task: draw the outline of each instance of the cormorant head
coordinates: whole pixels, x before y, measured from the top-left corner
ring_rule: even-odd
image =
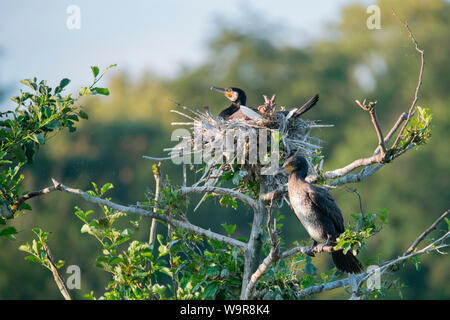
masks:
[[[296,173],[300,178],[305,179],[308,173],[308,163],[304,157],[302,156],[294,156],[296,155],[289,157],[284,163],[281,169],[279,170],[282,172],[292,173]]]
[[[244,91],[242,89],[234,87],[225,88],[221,88],[213,86],[212,85],[211,90],[215,90],[224,94],[226,98],[233,102],[234,103],[242,105],[246,105],[246,95]]]

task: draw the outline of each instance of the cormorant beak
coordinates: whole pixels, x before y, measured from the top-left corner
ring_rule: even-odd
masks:
[[[214,90],[219,92],[223,94],[227,93],[225,92],[227,91],[223,88],[212,86],[211,85],[210,90]]]
[[[291,165],[287,165],[289,166],[284,167],[286,166],[282,166],[278,171],[276,174],[285,173],[291,173],[293,170],[293,166]]]
[[[213,90],[217,91],[223,94],[229,99],[233,101],[232,99],[233,99],[234,92],[230,90],[227,91],[227,89],[221,88],[219,87],[211,86],[210,89]]]

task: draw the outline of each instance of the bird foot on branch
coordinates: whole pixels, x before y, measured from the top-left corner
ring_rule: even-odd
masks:
[[[315,255],[314,251],[316,250],[316,246],[314,245],[306,248],[308,249],[305,252],[305,254],[311,257],[315,257]]]

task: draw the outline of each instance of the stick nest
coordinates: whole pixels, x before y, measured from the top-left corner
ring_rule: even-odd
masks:
[[[281,164],[288,157],[292,155],[303,155],[310,164],[310,169],[314,168],[312,160],[320,154],[322,140],[310,134],[312,129],[333,126],[319,124],[318,121],[306,120],[295,116],[296,109],[288,111],[283,108],[275,110],[275,95],[269,100],[264,95],[265,103],[256,110],[245,107],[240,108],[246,115],[245,119],[234,120],[226,120],[212,115],[206,106],[204,111],[196,110],[183,106],[184,112],[176,110],[170,110],[190,120],[186,122],[173,122],[172,126],[188,126],[190,135],[181,135],[182,140],[174,147],[164,149],[172,159],[178,158],[183,164],[202,164],[203,175],[193,186],[214,186],[224,174],[228,172],[232,174],[234,183],[239,186],[241,182],[256,181],[262,175],[267,175],[267,191],[273,190],[286,183],[286,178],[282,175],[268,175],[262,171],[268,164],[266,155],[270,155],[272,144],[279,143],[279,160]],[[260,143],[261,135],[266,135],[267,144]],[[276,133],[279,140],[275,142]],[[257,159],[255,159],[255,147]]]

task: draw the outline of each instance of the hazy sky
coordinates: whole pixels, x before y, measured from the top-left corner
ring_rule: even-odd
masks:
[[[340,17],[340,11],[343,6],[356,2],[371,3],[371,1],[336,0],[324,1],[249,0],[205,1],[184,0],[152,1],[74,0],[70,1],[62,0],[0,0],[0,86],[11,88],[10,95],[18,88],[17,83],[20,79],[36,76],[40,79],[50,80],[50,84],[55,85],[64,76],[72,79],[72,86],[76,88],[91,80],[90,65],[98,65],[102,68],[113,63],[119,64],[116,70],[127,70],[134,76],[138,75],[144,70],[152,70],[158,74],[166,76],[174,76],[181,65],[200,63],[205,56],[207,40],[212,37],[217,29],[217,21],[223,19],[236,25],[257,24],[257,20],[246,19],[246,8],[256,12],[272,23],[280,23],[291,31],[289,37],[290,43],[301,45],[323,34],[329,22],[337,21]],[[80,29],[69,29],[66,24],[70,15],[66,9],[71,5],[77,5],[80,10]]]

